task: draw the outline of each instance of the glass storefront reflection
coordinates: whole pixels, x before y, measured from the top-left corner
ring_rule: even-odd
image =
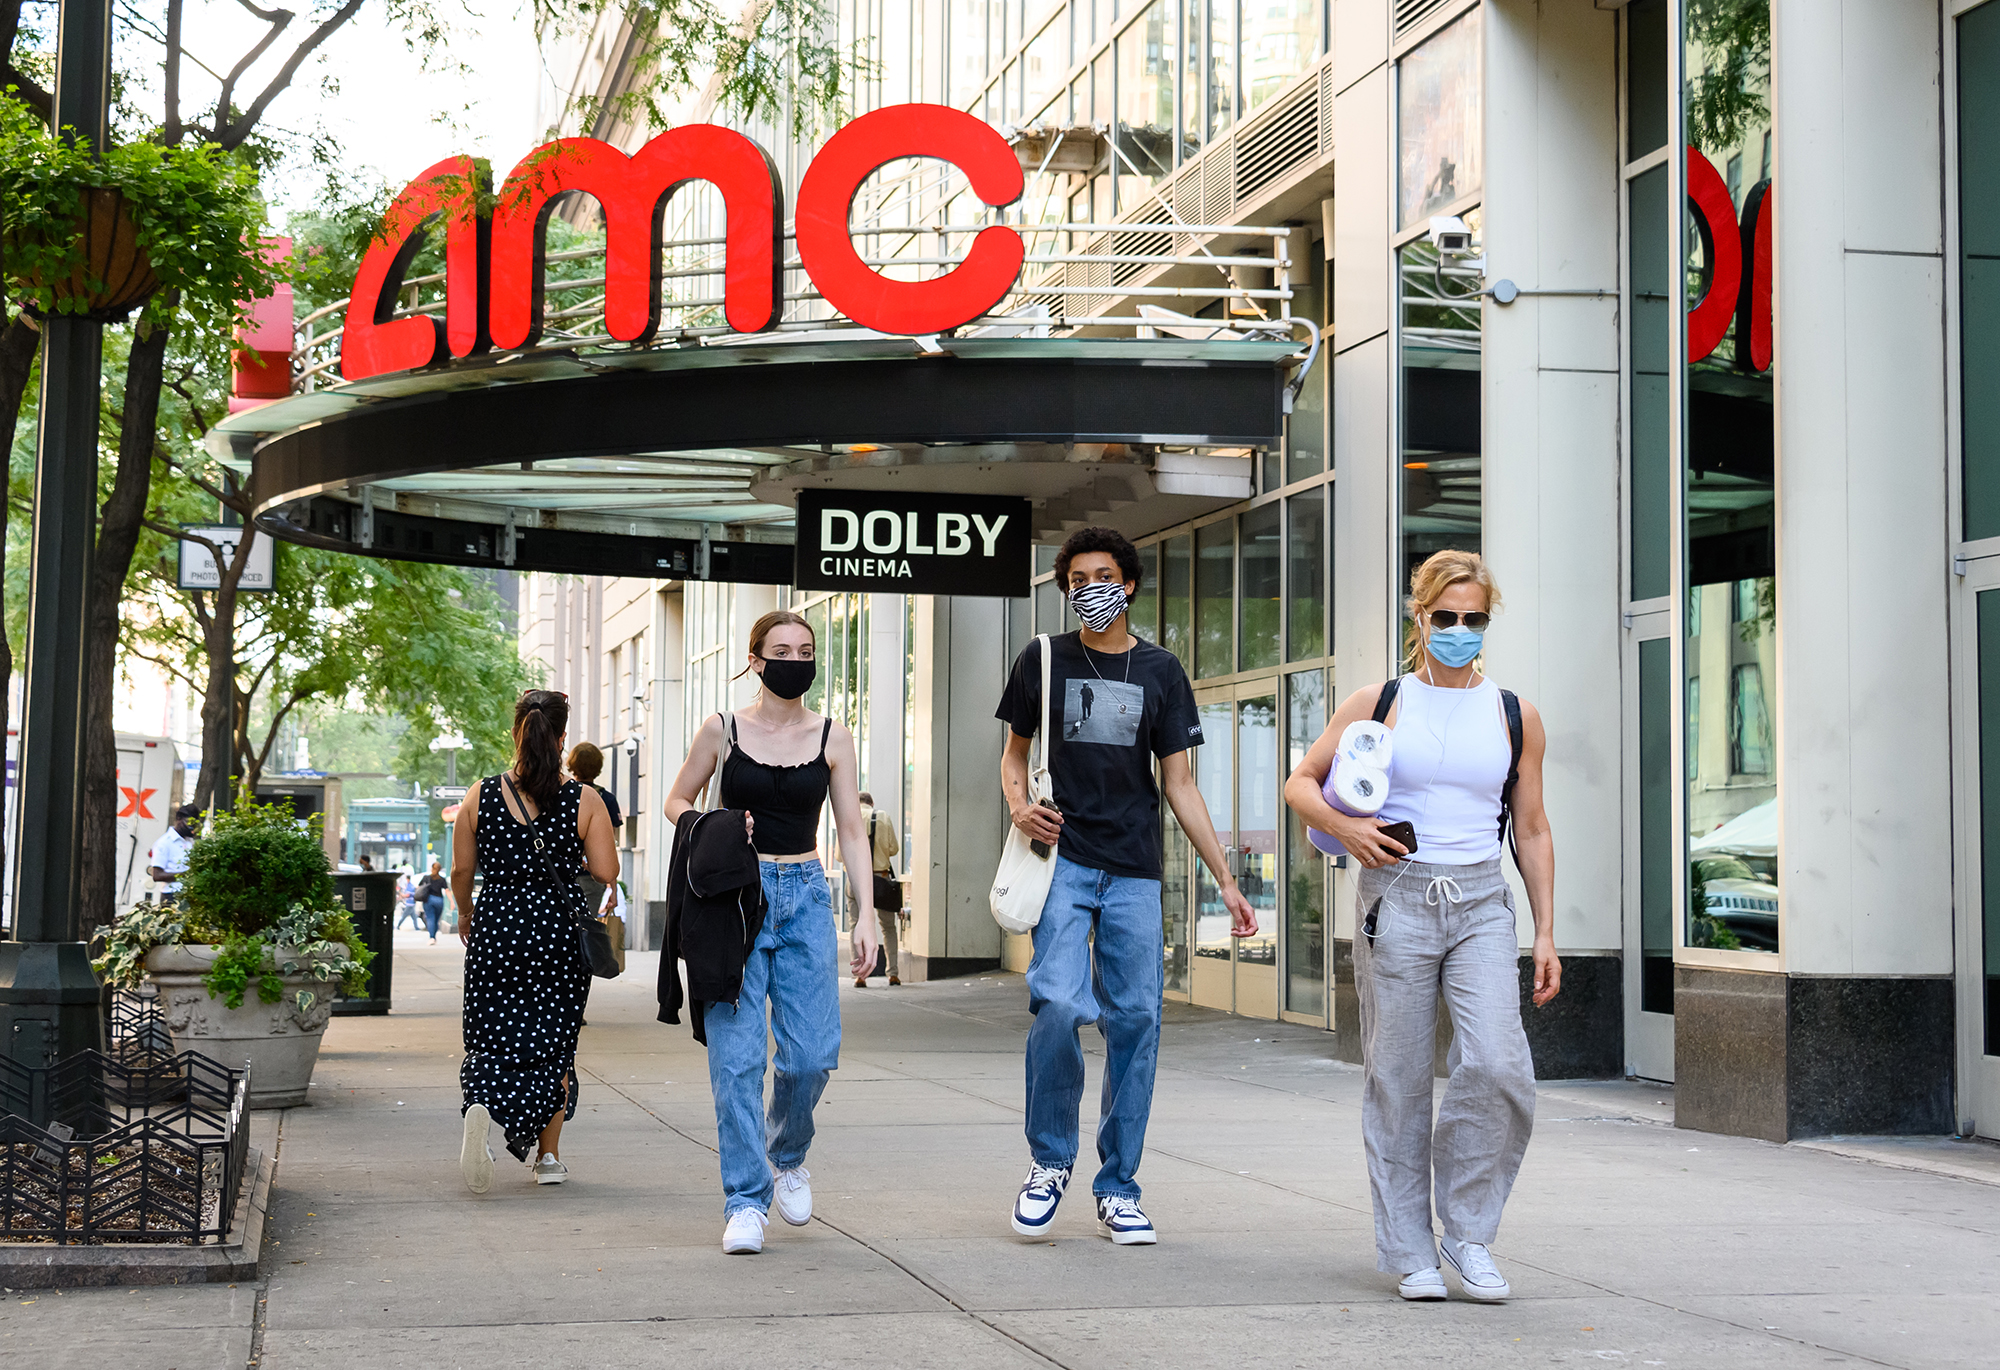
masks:
[[[1436,551],[1448,548],[1476,551],[1482,549],[1481,366],[1480,270],[1441,258],[1427,238],[1406,245],[1400,252],[1402,396],[1400,587],[1407,586],[1410,571]],[[1476,208],[1462,216],[1477,238],[1482,220]]]
[[[1407,54],[1398,65],[1399,226],[1409,228],[1480,188],[1483,171],[1481,89],[1483,17],[1476,7]]]
[[[1317,1016],[1325,1013],[1325,918],[1327,862],[1310,843],[1298,815],[1286,807],[1285,1010]],[[1314,670],[1287,675],[1287,770],[1298,765],[1326,725],[1325,672]]]
[[[1193,753],[1198,783],[1220,842],[1229,846],[1235,825],[1234,804],[1233,705],[1226,700],[1200,705],[1199,710],[1205,743]],[[1222,901],[1219,886],[1206,864],[1195,860],[1194,955],[1228,961],[1231,955],[1230,916]]]
[[[1689,7],[1685,20],[1686,209],[1683,234],[1687,309],[1685,328],[1685,690],[1688,856],[1687,944],[1729,950],[1778,951],[1777,780],[1774,749],[1776,582],[1773,389],[1776,370],[1770,307],[1771,111],[1769,5],[1749,0],[1723,9]]]
[[[1276,696],[1266,695],[1240,701],[1238,708],[1239,795],[1237,837],[1239,886],[1258,917],[1259,931],[1238,942],[1238,965],[1277,966],[1279,755]]]

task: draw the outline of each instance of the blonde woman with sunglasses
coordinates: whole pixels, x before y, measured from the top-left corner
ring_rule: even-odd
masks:
[[[1354,952],[1365,1074],[1362,1125],[1375,1219],[1379,1270],[1397,1275],[1403,1299],[1436,1301],[1447,1296],[1432,1219],[1433,1195],[1446,1261],[1457,1273],[1467,1298],[1503,1302],[1512,1291],[1488,1252],[1532,1131],[1535,1072],[1521,1020],[1515,902],[1502,874],[1502,838],[1509,825],[1533,917],[1534,1004],[1544,1005],[1560,990],[1561,966],[1553,942],[1553,841],[1543,802],[1544,727],[1534,706],[1497,687],[1478,667],[1484,639],[1501,594],[1478,554],[1447,549],[1431,556],[1411,576],[1408,673],[1349,695],[1286,784],[1285,801],[1311,827],[1335,837],[1359,864]],[[1372,717],[1393,731],[1388,799],[1375,817],[1356,817],[1329,806],[1322,791],[1347,726]],[[1449,1005],[1454,1029],[1445,1094],[1433,1125],[1433,1052],[1440,997]],[[1416,849],[1384,831],[1403,824]]]

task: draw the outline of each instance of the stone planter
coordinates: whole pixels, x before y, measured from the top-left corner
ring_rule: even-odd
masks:
[[[284,977],[285,992],[277,1003],[263,1004],[252,985],[239,1008],[229,1009],[222,998],[212,996],[201,981],[220,953],[215,946],[192,944],[157,947],[145,957],[147,975],[156,985],[175,1052],[194,1050],[234,1070],[249,1062],[252,1109],[288,1107],[308,1103],[308,1087],[338,986],[299,975]],[[300,1009],[297,995],[302,989],[313,996],[308,1007]],[[282,961],[287,950],[274,948]]]

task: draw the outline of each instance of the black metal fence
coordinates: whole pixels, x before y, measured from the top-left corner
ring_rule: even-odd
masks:
[[[45,1241],[69,1245],[131,1242],[197,1244],[227,1239],[248,1165],[248,1070],[230,1071],[194,1051],[171,1057],[148,1054],[131,1061],[88,1050],[45,1069],[28,1069],[0,1057],[0,1241]]]
[[[162,1008],[160,996],[149,983],[141,989],[114,988],[110,990],[110,1002],[106,1024],[106,1040],[112,1054],[128,1062],[137,1054],[146,1053],[168,1056],[172,1055],[172,1044]]]

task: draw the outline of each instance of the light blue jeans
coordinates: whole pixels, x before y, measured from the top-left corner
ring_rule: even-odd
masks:
[[[1080,1029],[1095,1022],[1107,1046],[1096,1141],[1101,1164],[1092,1186],[1094,1195],[1140,1196],[1135,1177],[1142,1158],[1156,1075],[1163,991],[1163,932],[1160,881],[1113,875],[1058,856],[1051,891],[1032,935],[1033,957],[1026,977],[1034,1019],[1026,1043],[1026,1136],[1035,1162],[1058,1167],[1074,1164],[1079,1147],[1079,1111],[1085,1075]]]
[[[709,1068],[717,1120],[725,1218],[746,1207],[768,1214],[774,1191],[774,1171],[801,1166],[814,1134],[813,1112],[837,1063],[841,1037],[838,1004],[837,936],[828,883],[820,862],[784,863],[760,862],[767,907],[763,928],[745,964],[739,1003],[710,1003],[705,1010]],[[765,1005],[769,1003],[769,1032],[777,1041],[773,1088],[767,1116],[762,1119],[768,1042]]]

